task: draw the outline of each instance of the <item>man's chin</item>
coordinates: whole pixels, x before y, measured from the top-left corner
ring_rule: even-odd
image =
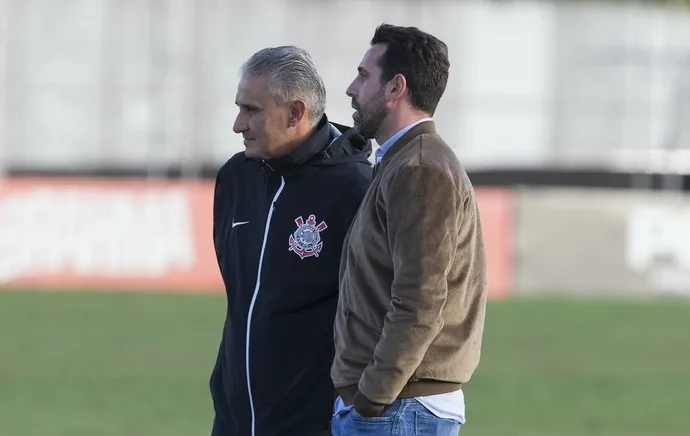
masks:
[[[365,139],[369,140],[374,138],[374,133],[376,132],[372,132],[370,129],[364,128],[363,129],[361,125],[355,124],[354,128],[357,133]]]
[[[245,148],[245,150],[244,152],[246,157],[252,159],[259,159],[261,158],[259,154],[254,150],[253,150],[250,148]]]
[[[258,149],[254,147],[245,147],[244,153],[247,158],[259,160],[268,160],[277,158],[282,155],[279,153],[270,153],[263,149]]]

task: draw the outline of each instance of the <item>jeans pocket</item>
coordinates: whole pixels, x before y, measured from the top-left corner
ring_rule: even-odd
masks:
[[[415,435],[420,436],[434,435],[443,436],[457,436],[461,428],[461,424],[454,420],[437,417],[431,413],[416,411],[415,414]]]
[[[393,418],[392,416],[387,416],[384,414],[374,417],[365,417],[361,415],[353,408],[351,411],[351,415],[353,420],[365,421],[370,422],[392,422]]]
[[[394,416],[363,417],[353,410],[352,411],[349,416],[347,427],[348,432],[343,433],[349,435],[376,436],[386,436],[392,434],[394,420]]]
[[[353,407],[345,407],[347,408],[342,408],[334,412],[333,415],[334,418],[342,418],[346,415],[352,412]]]
[[[352,407],[347,409],[342,409],[334,416],[331,426],[332,436],[351,436],[355,435],[362,436],[387,436],[392,434],[394,418],[393,416],[382,416],[369,418],[363,417],[355,412]]]

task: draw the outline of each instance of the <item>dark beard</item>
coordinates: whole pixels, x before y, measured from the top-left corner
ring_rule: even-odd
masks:
[[[371,107],[365,109],[358,105],[357,106],[359,113],[359,119],[354,126],[359,134],[366,139],[373,139],[387,115],[387,110],[383,98],[383,92],[381,92],[372,100],[377,103],[371,104]]]
[[[367,139],[373,139],[375,136],[387,114],[384,108],[377,108],[378,110],[372,112],[364,113],[360,110],[360,120],[355,123],[355,127],[360,135]]]

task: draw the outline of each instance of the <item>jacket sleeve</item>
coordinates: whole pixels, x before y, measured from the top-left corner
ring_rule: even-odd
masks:
[[[213,202],[212,207],[212,239],[214,250],[219,268],[221,267],[217,245],[218,236],[217,233],[219,229],[218,217],[219,213],[218,211],[220,207],[219,202],[219,194],[222,188],[221,175],[219,171],[216,177],[214,188]]]
[[[418,367],[429,346],[441,330],[443,324],[442,313],[448,293],[447,276],[457,249],[458,231],[463,215],[463,194],[448,170],[427,166],[413,166],[400,169],[393,175],[384,192],[388,238],[394,273],[392,285],[390,307],[385,317],[381,337],[375,349],[374,357],[364,371],[359,384],[359,391],[365,398],[355,399],[361,402],[367,400],[378,406],[392,403]]]
[[[232,191],[227,174],[233,172],[232,165],[237,159],[237,155],[225,163],[218,171],[216,175],[213,194],[212,209],[212,239],[214,251],[216,255],[217,264],[222,277],[222,266],[220,260],[220,254],[218,249],[218,245],[220,235],[223,231],[224,224],[222,215],[227,199],[227,193]]]

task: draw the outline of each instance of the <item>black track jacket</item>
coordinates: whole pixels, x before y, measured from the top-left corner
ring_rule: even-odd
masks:
[[[372,168],[367,158],[371,152],[371,144],[347,128],[329,123],[325,115],[316,133],[289,156],[266,161],[247,158],[243,152],[235,155],[219,170],[216,180],[213,213],[213,237],[218,262],[227,293],[227,314],[217,360],[210,379],[210,386],[215,412],[212,436],[331,435],[329,427],[335,393],[330,376],[330,368],[334,357],[333,326],[338,297],[339,264],[344,237],[372,179]]]

